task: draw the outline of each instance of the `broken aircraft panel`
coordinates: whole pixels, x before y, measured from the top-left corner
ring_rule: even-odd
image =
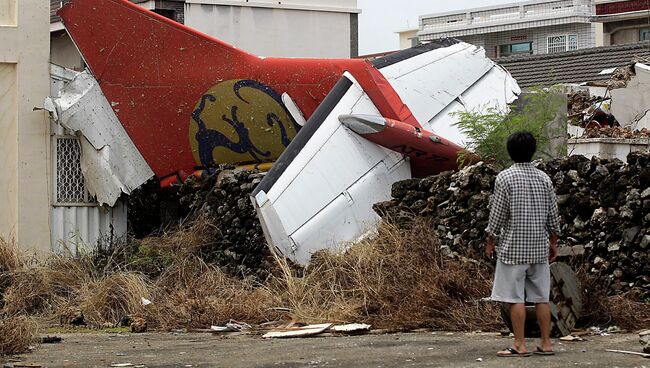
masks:
[[[67,30],[102,89],[124,129],[155,174],[166,183],[165,178],[185,177],[196,170],[221,164],[247,164],[274,163],[271,171],[256,190],[254,200],[269,243],[304,264],[314,250],[336,247],[342,242],[353,241],[375,229],[378,219],[371,207],[373,203],[389,199],[391,183],[412,176],[424,176],[456,168],[456,157],[464,138],[455,126],[451,112],[488,108],[506,109],[520,91],[510,74],[485,57],[484,49],[452,39],[441,40],[399,52],[373,62],[357,59],[322,59],[260,58],[146,10],[125,0],[71,0],[59,13]]]
[[[59,97],[46,101],[46,108],[51,111],[56,122],[80,137],[81,155],[81,167],[88,191],[101,204],[106,204],[112,208],[122,193],[129,194],[154,175],[138,150],[134,145],[118,120],[96,81],[88,72],[77,73],[69,84],[65,86]]]

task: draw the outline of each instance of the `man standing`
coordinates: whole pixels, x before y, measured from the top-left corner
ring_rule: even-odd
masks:
[[[530,356],[531,352],[525,347],[524,328],[526,317],[525,302],[535,303],[538,322],[541,330],[541,343],[534,352],[543,355],[553,355],[553,350],[550,338],[551,318],[549,303],[550,289],[550,275],[549,262],[553,262],[557,255],[557,239],[559,232],[559,218],[556,197],[552,183],[548,175],[534,167],[531,162],[536,150],[536,141],[532,134],[527,132],[519,132],[511,135],[507,142],[507,150],[514,163],[511,167],[501,172],[496,178],[494,192],[491,202],[486,253],[491,258],[498,240],[496,272],[492,294],[492,300],[510,304],[510,316],[515,337],[514,345],[496,354],[503,357]]]

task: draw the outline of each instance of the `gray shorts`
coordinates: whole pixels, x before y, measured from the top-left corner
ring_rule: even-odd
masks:
[[[548,303],[550,294],[550,269],[548,263],[532,264],[516,264],[512,265],[503,263],[499,260],[496,267],[494,282],[491,298],[494,301],[517,304],[526,302],[533,303]]]

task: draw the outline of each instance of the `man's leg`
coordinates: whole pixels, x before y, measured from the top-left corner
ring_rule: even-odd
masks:
[[[527,273],[526,288],[527,301],[536,304],[536,314],[541,333],[541,338],[540,345],[536,353],[541,354],[545,352],[551,355],[553,350],[550,338],[551,322],[551,312],[549,303],[551,279],[550,272],[550,268],[548,263],[531,265]]]
[[[525,327],[526,313],[525,304],[521,303],[515,304],[510,304],[510,316],[513,329],[515,337],[514,348],[520,353],[524,353],[528,351],[525,344],[525,340],[524,333]]]
[[[526,313],[524,304],[525,274],[527,265],[508,265],[498,261],[496,266],[494,283],[491,298],[495,301],[499,301],[508,305],[510,317],[515,335],[515,342],[512,347],[498,352],[497,355],[502,356],[517,356],[517,352],[521,354],[530,354],[526,348],[524,337],[524,326],[526,317]],[[516,350],[513,353],[512,349]]]
[[[537,303],[536,306],[536,314],[538,322],[541,332],[541,343],[540,348],[544,351],[549,352],[553,350],[552,345],[550,337],[551,323],[551,316],[550,307],[548,303]]]

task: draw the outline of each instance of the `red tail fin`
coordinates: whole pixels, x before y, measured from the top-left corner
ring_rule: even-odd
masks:
[[[198,69],[205,79],[205,71],[218,69],[220,76],[226,78],[229,71],[233,71],[233,66],[237,65],[240,73],[251,67],[258,58],[217,39],[212,38],[125,0],[71,1],[59,11],[67,30],[82,54],[87,64],[98,81],[129,86],[160,86],[186,84],[192,83]],[[217,66],[213,62],[215,57],[219,57],[221,63]]]

